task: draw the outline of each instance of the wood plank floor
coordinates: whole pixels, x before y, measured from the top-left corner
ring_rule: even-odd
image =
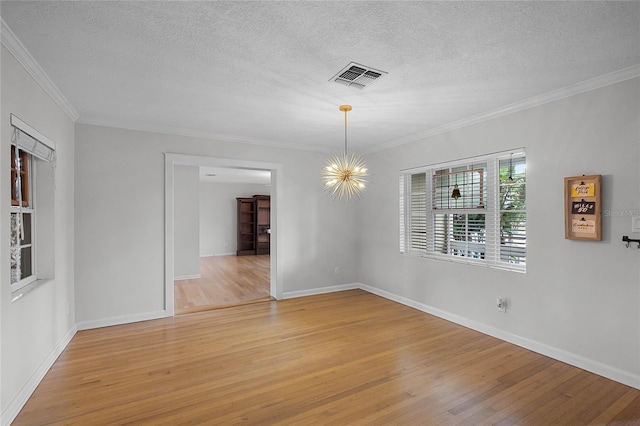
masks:
[[[301,425],[563,425],[640,424],[640,391],[360,290],[354,290],[196,313],[177,317],[78,332],[35,391],[13,425],[193,425],[272,424]]]
[[[238,305],[248,303],[270,300],[270,255],[259,255],[257,256],[213,256],[200,258],[200,272],[201,278],[175,281],[175,314],[181,314]]]

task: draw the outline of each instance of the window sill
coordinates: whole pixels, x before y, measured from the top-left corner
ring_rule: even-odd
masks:
[[[400,252],[401,255],[410,257],[434,260],[468,265],[512,272],[526,274],[526,265],[520,265],[504,263],[491,263],[480,260],[474,260],[470,258],[451,256],[420,253],[412,252]]]
[[[12,297],[11,301],[12,303],[20,299],[25,295],[34,290],[43,284],[54,280],[51,278],[44,279],[37,279],[31,283],[21,288],[11,292]]]

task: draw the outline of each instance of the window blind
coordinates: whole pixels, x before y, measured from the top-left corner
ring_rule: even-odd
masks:
[[[53,160],[55,153],[55,144],[49,139],[20,119],[11,113],[11,124],[14,128],[14,134],[12,139],[12,143],[22,150],[42,160],[49,162]]]

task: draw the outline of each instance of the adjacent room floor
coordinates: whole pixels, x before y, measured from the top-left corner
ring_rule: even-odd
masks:
[[[270,300],[270,255],[258,255],[256,256],[213,256],[200,258],[200,278],[175,281],[175,311],[176,315],[243,304]]]

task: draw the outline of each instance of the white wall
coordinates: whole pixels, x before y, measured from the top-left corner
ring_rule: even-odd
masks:
[[[74,295],[74,123],[56,105],[8,51],[3,46],[1,53],[1,111],[0,126],[1,144],[0,169],[2,176],[0,203],[0,259],[2,273],[0,277],[1,337],[1,396],[2,424],[10,421],[20,408],[46,370],[75,332]],[[8,195],[10,178],[9,156],[12,130],[9,119],[11,112],[56,143],[57,159],[55,179],[54,230],[54,264],[47,265],[47,271],[55,270],[55,278],[46,282],[12,303],[9,277],[9,226],[10,199]]]
[[[200,256],[235,255],[237,248],[237,210],[236,197],[250,197],[254,195],[270,195],[270,187],[265,185],[241,183],[222,183],[200,182]]]
[[[78,329],[164,315],[164,152],[220,157],[282,164],[282,200],[279,210],[284,226],[279,231],[278,241],[282,250],[282,279],[285,292],[302,291],[355,282],[357,276],[355,214],[357,203],[345,204],[329,199],[323,192],[320,173],[326,159],[324,154],[236,143],[232,143],[79,124],[76,128],[76,297]],[[333,274],[335,266],[340,267],[340,275]]]
[[[174,170],[174,279],[200,278],[199,257],[200,212],[199,205],[199,168],[194,166],[187,166],[175,165]]]
[[[399,147],[368,155],[367,162],[375,180],[366,198],[359,206],[359,280],[376,290],[418,305],[462,323],[529,346],[640,388],[640,250],[626,248],[621,241],[622,234],[640,239],[640,234],[631,234],[631,215],[640,215],[640,79],[630,80]],[[519,147],[527,147],[527,230],[528,242],[527,274],[522,274],[399,255],[398,240],[398,176],[401,169],[469,157]],[[600,173],[603,177],[603,242],[564,240],[563,177]],[[496,296],[506,297],[511,304],[506,314],[495,309]]]

